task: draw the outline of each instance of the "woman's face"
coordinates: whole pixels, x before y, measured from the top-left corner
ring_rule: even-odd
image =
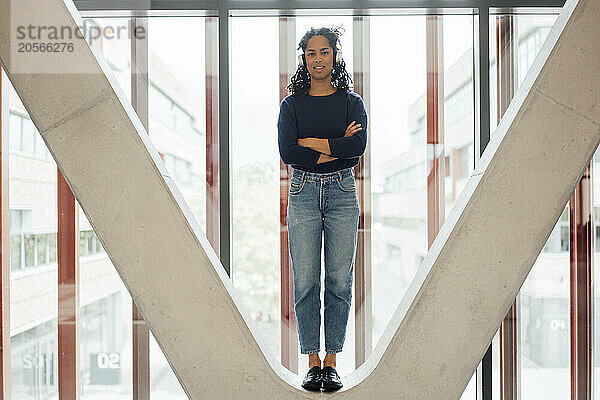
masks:
[[[333,66],[333,50],[325,36],[317,35],[309,39],[305,52],[306,65],[312,79],[318,80],[327,79],[331,80],[331,74]]]

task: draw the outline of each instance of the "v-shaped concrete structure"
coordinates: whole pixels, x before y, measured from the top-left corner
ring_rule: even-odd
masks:
[[[278,399],[326,397],[302,390],[299,377],[284,369],[271,354],[263,352],[262,338],[241,303],[217,258],[160,159],[139,120],[103,58],[82,39],[73,39],[73,53],[16,53],[16,25],[74,26],[83,24],[71,1],[0,0],[0,59],[10,79],[167,358],[190,399]],[[568,0],[535,62],[454,207],[371,357],[357,370],[344,378],[345,388],[328,396],[349,399],[457,399],[461,394],[572,193],[600,139],[600,0]]]

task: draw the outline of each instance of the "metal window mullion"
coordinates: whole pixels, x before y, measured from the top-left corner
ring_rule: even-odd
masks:
[[[229,131],[230,133],[229,116],[229,16],[229,10],[226,6],[225,2],[219,2],[219,9],[218,23],[219,63],[218,67],[219,73],[218,81],[219,91],[219,162],[220,218],[220,260],[227,274],[231,277],[231,202],[230,161],[229,163],[230,154]]]
[[[516,41],[514,17],[510,15],[496,16],[496,68],[497,84],[496,97],[497,121],[500,121],[513,98],[516,86],[516,63],[517,59],[516,50]],[[502,400],[519,400],[519,379],[520,375],[519,358],[517,351],[519,339],[519,316],[520,308],[519,293],[516,297],[500,326],[500,392]]]
[[[478,35],[477,58],[475,61],[475,70],[478,71],[478,84],[476,88],[479,102],[476,102],[477,111],[475,116],[477,121],[476,127],[476,142],[479,147],[479,152],[475,152],[478,160],[483,153],[490,139],[490,101],[489,58],[489,8],[486,0],[482,0],[478,15]]]
[[[359,227],[356,253],[354,294],[355,308],[355,367],[357,368],[365,362],[372,352],[372,273],[371,242],[372,205],[371,200],[371,146],[367,145],[364,155],[359,159],[359,163],[355,168],[360,209]],[[354,89],[362,98],[369,114],[370,104],[370,20],[368,16],[354,16],[353,21],[353,62],[354,70],[353,75]],[[367,136],[368,142],[372,136]]]
[[[480,0],[477,10],[477,18],[474,24],[474,35],[477,39],[477,43],[474,46],[474,85],[475,125],[474,150],[473,154],[475,166],[483,153],[490,139],[490,101],[489,97],[490,93],[489,88],[489,4],[488,0]],[[477,400],[492,400],[492,343],[490,343],[477,369],[476,380]]]
[[[130,40],[131,52],[130,57],[131,73],[131,102],[143,126],[149,135],[148,68],[148,20],[144,16],[131,18],[131,28],[133,32],[139,27],[144,29],[147,35],[133,35]],[[132,297],[132,391],[134,400],[150,400],[150,380],[149,329]]]
[[[277,1],[251,0],[236,1],[230,0],[152,0],[141,10],[138,4],[133,10],[131,2],[124,2],[120,3],[113,0],[75,0],[74,2],[79,11],[85,12],[118,10],[131,13],[147,10],[172,10],[213,12],[222,7],[228,10],[257,10],[274,9],[286,15],[295,10],[352,9],[370,9],[377,10],[396,9],[435,8],[439,9],[474,8],[480,7],[481,2],[474,0],[407,0],[400,2],[396,0],[338,0],[333,4],[320,0],[281,0]],[[489,4],[493,7],[563,7],[565,0],[491,0]]]
[[[292,271],[290,259],[287,219],[288,192],[290,179],[291,167],[284,164],[280,158],[279,163],[280,187],[280,248],[280,275],[281,279],[280,304],[281,364],[294,373],[298,373],[298,343],[297,321],[295,316]],[[286,88],[291,77],[297,68],[296,47],[295,41],[296,35],[296,17],[279,17],[279,104],[288,94]]]

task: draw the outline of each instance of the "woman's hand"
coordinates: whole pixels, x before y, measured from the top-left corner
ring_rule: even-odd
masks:
[[[355,121],[352,121],[347,128],[345,133],[344,136],[344,137],[348,137],[353,135],[355,133],[362,129],[360,126],[362,125],[360,124],[355,124]]]

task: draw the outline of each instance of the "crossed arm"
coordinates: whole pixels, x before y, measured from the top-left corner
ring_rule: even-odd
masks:
[[[329,139],[309,137],[307,138],[300,138],[296,140],[299,146],[310,148],[320,153],[321,153],[319,158],[316,164],[333,161],[338,158],[331,155],[331,150],[329,144]],[[352,135],[362,129],[361,124],[357,124],[353,121],[347,128],[344,137],[348,137]]]

